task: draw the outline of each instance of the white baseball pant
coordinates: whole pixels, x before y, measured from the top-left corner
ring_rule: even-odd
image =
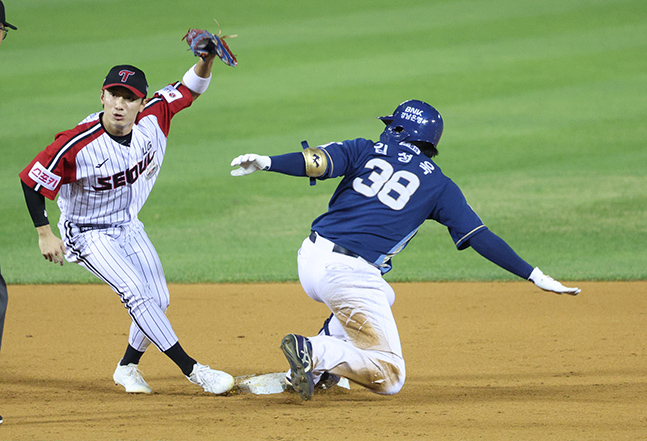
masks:
[[[305,239],[298,253],[298,269],[301,285],[309,297],[328,306],[334,316],[329,323],[330,336],[320,335],[308,338],[312,345],[313,372],[315,383],[324,372],[329,372],[346,378],[365,387],[378,394],[390,395],[399,392],[404,383],[406,374],[398,330],[391,309],[395,296],[393,289],[383,278],[379,269],[360,257],[353,257],[333,252],[334,243],[318,235],[314,244],[309,237]]]
[[[165,351],[179,341],[165,313],[170,301],[169,293],[159,256],[144,230],[143,224],[136,220],[128,224],[106,228],[79,227],[65,221],[58,226],[67,246],[66,260],[80,264],[109,285],[120,297],[132,319],[129,334],[129,344],[138,351],[145,352],[151,342],[161,351]]]

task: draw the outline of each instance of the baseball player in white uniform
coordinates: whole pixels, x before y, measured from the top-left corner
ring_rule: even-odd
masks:
[[[262,170],[321,180],[342,177],[325,213],[313,221],[310,235],[303,242],[298,254],[298,275],[303,288],[309,297],[328,306],[332,314],[318,335],[311,337],[289,334],[282,339],[281,347],[290,365],[287,381],[303,399],[311,399],[316,386],[328,387],[342,376],[378,394],[391,395],[399,392],[404,385],[406,371],[398,329],[391,309],[395,299],[395,292],[382,276],[392,269],[392,258],[402,251],[427,219],[445,225],[458,250],[470,247],[490,261],[547,291],[577,295],[581,289],[566,287],[524,260],[506,243],[489,229],[469,205],[458,186],[444,174],[432,158],[438,154],[437,146],[443,130],[443,118],[433,106],[420,100],[407,100],[399,105],[393,114],[379,118],[386,124],[378,142],[361,138],[331,143],[318,147],[271,157],[255,154],[245,154],[234,159],[230,165],[239,167],[230,173],[234,176],[243,176]]]
[[[175,362],[189,380],[214,394],[224,394],[234,386],[234,378],[229,374],[199,363],[183,350],[165,312],[169,304],[169,292],[160,260],[138,216],[155,183],[164,159],[171,118],[189,105],[208,88],[216,52],[202,55],[199,61],[187,71],[182,80],[166,86],[147,99],[148,85],[144,72],[131,65],[114,66],[105,78],[101,92],[103,111],[91,114],[72,129],[57,134],[54,142],[38,154],[20,174],[28,208],[38,233],[40,250],[45,259],[63,265],[63,259],[79,264],[109,285],[120,297],[132,319],[127,348],[114,373],[113,380],[131,393],[151,393],[151,388],[142,377],[138,367],[140,359],[151,343]],[[58,226],[63,241],[54,235],[47,220],[44,197],[54,200],[56,195],[61,214]]]

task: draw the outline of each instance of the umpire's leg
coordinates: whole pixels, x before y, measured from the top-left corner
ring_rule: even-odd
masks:
[[[2,345],[2,339],[5,317],[8,300],[8,294],[7,290],[6,283],[0,271],[0,349]]]
[[[6,310],[7,309],[8,295],[6,284],[0,270],[0,350],[2,345],[2,337],[3,333]],[[2,416],[0,416],[0,425],[3,421]]]

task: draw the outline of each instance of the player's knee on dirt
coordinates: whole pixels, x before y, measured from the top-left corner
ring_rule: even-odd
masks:
[[[383,395],[393,395],[399,392],[402,388],[405,382],[406,374],[404,363],[404,360],[394,362],[390,361],[378,361],[377,365],[378,369],[370,386],[369,389],[378,394]]]

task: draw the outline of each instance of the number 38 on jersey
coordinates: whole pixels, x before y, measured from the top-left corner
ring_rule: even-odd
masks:
[[[420,185],[420,180],[415,174],[406,170],[401,170],[394,172],[393,166],[383,159],[377,158],[369,160],[364,167],[373,170],[366,179],[369,181],[370,185],[363,179],[359,177],[353,181],[353,189],[364,196],[371,197],[377,196],[378,200],[385,205],[394,210],[399,210],[403,209]]]

